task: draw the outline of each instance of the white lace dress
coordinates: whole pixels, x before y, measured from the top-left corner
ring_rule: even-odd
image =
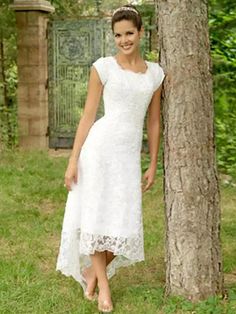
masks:
[[[141,172],[141,150],[144,120],[147,109],[154,92],[163,81],[164,73],[159,64],[146,61],[147,69],[145,73],[138,73],[122,68],[113,56],[99,58],[93,63],[104,86],[103,94],[105,115],[93,124],[83,145],[78,161],[78,183],[72,185],[72,190],[68,193],[62,230],[60,247],[56,269],[61,271],[64,275],[73,277],[85,289],[84,279],[81,274],[84,268],[91,265],[89,254],[93,254],[95,250],[100,251],[108,250],[113,252],[116,256],[106,269],[109,280],[115,273],[116,268],[144,260],[144,251],[142,211]]]

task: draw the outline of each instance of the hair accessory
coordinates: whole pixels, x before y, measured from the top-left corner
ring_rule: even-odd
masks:
[[[138,16],[138,11],[135,9],[131,7],[121,7],[119,8],[114,11],[112,16],[114,16],[117,12],[124,11],[131,11],[137,14]]]

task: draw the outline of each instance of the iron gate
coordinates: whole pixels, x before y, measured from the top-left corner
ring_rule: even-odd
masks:
[[[82,19],[74,21],[54,21],[49,23],[48,35],[49,85],[49,148],[70,148],[72,147],[76,129],[84,107],[87,91],[87,84],[91,65],[95,60],[101,56],[112,55],[114,51],[113,39],[109,21],[104,19]],[[101,103],[99,107],[96,119],[103,115],[103,104]]]
[[[97,59],[102,56],[114,55],[116,51],[110,24],[110,19],[91,19],[83,18],[83,19],[72,21],[57,20],[49,22],[48,31],[48,53],[49,93],[49,148],[70,148],[72,147],[75,134],[79,120],[82,114],[86,98],[87,90],[87,84],[91,65]],[[148,51],[150,47],[149,42],[150,34],[147,32],[143,41],[143,50]],[[97,114],[96,120],[103,115],[103,104],[101,101]]]

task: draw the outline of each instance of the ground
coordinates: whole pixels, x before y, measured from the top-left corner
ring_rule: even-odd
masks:
[[[66,167],[69,151],[33,152],[19,152],[2,153],[0,160],[0,180],[1,184],[0,197],[0,243],[1,247],[0,262],[0,313],[27,313],[31,314],[38,313],[67,313],[74,314],[97,313],[97,306],[83,299],[81,287],[72,278],[68,278],[55,271],[56,258],[58,252],[64,207],[67,193],[63,185],[64,181],[64,172]],[[225,287],[226,291],[224,299],[215,297],[194,305],[184,299],[176,297],[165,298],[164,293],[165,276],[164,271],[164,218],[161,168],[157,172],[156,184],[143,197],[144,228],[145,238],[145,261],[130,267],[120,269],[116,276],[111,279],[111,287],[115,309],[115,313],[151,314],[188,313],[200,314],[236,313],[236,190],[234,186],[221,184],[222,226],[222,246],[224,258]],[[142,162],[143,169],[147,164],[147,159],[144,154]]]

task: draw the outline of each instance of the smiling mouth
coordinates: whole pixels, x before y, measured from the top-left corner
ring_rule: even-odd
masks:
[[[122,45],[121,47],[126,50],[127,49],[131,48],[132,46],[132,44],[128,44],[130,45]]]

